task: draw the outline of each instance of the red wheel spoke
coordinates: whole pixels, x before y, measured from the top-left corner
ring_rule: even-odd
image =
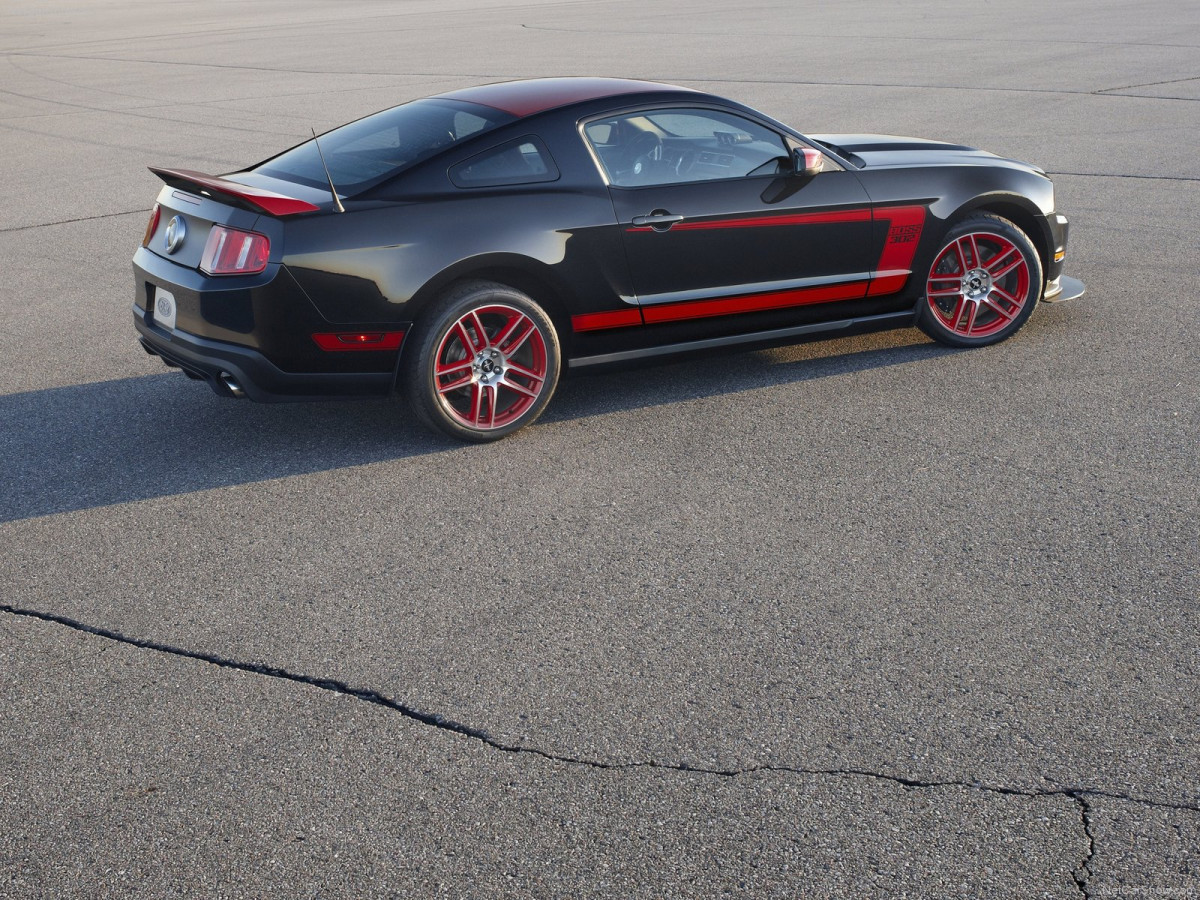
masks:
[[[537,390],[528,388],[506,377],[499,383],[505,387],[528,398],[536,398],[538,394]]]
[[[957,330],[958,323],[962,315],[963,309],[967,302],[965,297],[960,295],[956,304],[954,310],[949,319],[948,323],[952,331]]]
[[[440,376],[449,375],[464,369],[469,369],[473,361],[469,358],[464,360],[456,362],[443,364],[439,362],[436,366],[435,371],[436,375]]]
[[[968,304],[967,321],[966,327],[963,332],[968,335],[973,331],[979,308],[979,303],[972,303]]]
[[[444,394],[464,387],[472,382],[472,377],[470,373],[466,373],[464,376],[452,382],[438,385],[438,389],[439,393]]]
[[[535,326],[533,322],[527,318],[523,317],[520,324],[527,326],[523,328],[519,334],[513,339],[509,346],[503,348],[503,352],[507,355],[515,353],[525,342],[535,330]]]
[[[1010,320],[1015,317],[1016,311],[1011,312],[1007,311],[989,295],[982,301],[991,309],[1006,320]]]
[[[1022,304],[1016,297],[1012,295],[1002,288],[993,285],[992,290],[992,294],[998,295],[1002,299],[1016,308],[1019,309]]]
[[[960,239],[953,244],[957,256],[960,268],[960,273],[965,273],[969,268],[963,246],[963,239]]]
[[[962,304],[963,310],[957,314],[954,324],[954,330],[960,332],[965,335],[969,335],[973,329],[978,309],[978,304],[974,302],[966,301],[965,298]],[[962,321],[964,311],[965,313],[965,325],[960,328]]]
[[[498,396],[498,389],[496,385],[491,385],[484,388],[481,394],[486,393],[487,399],[487,422],[479,421],[479,425],[489,428],[495,427],[496,409],[496,403]]]
[[[469,421],[474,425],[479,424],[481,413],[481,405],[483,397],[483,388],[478,384],[472,384],[471,393],[471,406],[469,416]]]
[[[981,258],[975,234],[969,235],[971,251],[972,251],[972,267],[979,267]]]
[[[463,345],[464,350],[469,357],[474,355],[479,348],[476,347],[469,333],[462,320],[456,323],[455,328]]]
[[[1002,278],[1014,270],[1025,265],[1024,259],[1018,255],[1017,259],[1012,262],[998,271],[991,273],[994,280]]]
[[[497,335],[493,343],[494,346],[502,350],[505,343],[517,328],[523,323],[528,321],[527,317],[518,313],[511,317],[504,327]]]
[[[471,321],[476,331],[479,341],[478,345],[473,349],[480,350],[486,348],[490,343],[487,332],[480,319],[477,311],[472,310],[470,314]]]
[[[508,371],[525,377],[535,382],[540,385],[545,380],[545,376],[523,366],[510,360],[508,363]]]
[[[983,266],[993,277],[997,277],[997,267],[1005,261],[1017,249],[1012,244],[1007,246],[999,248],[996,254],[991,257]]]
[[[962,291],[961,279],[956,278],[957,284],[953,287],[936,289],[927,291],[928,297],[947,297],[959,295]],[[950,279],[939,279],[944,281]],[[931,282],[936,279],[930,279]]]

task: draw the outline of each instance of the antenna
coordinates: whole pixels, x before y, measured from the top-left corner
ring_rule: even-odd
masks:
[[[322,152],[314,129],[310,127],[317,150],[330,187],[333,200],[336,207],[339,213],[344,213],[345,209],[338,196],[333,181]]]

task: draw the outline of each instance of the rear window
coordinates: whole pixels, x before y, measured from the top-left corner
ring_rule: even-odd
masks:
[[[354,195],[463,140],[488,131],[514,120],[514,116],[491,108],[461,101],[436,99],[422,99],[398,106],[342,126],[320,137],[320,147],[337,191],[344,195]],[[272,177],[326,189],[328,185],[316,144],[310,140],[256,166],[251,171]]]

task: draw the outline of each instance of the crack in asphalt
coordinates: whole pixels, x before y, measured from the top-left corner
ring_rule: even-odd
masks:
[[[1081,793],[1072,793],[1072,797],[1080,807],[1080,817],[1082,828],[1088,842],[1088,847],[1084,858],[1079,866],[1072,872],[1072,877],[1078,889],[1085,900],[1090,900],[1090,893],[1088,889],[1088,884],[1093,874],[1091,867],[1096,851],[1095,839],[1091,826],[1091,812],[1089,804],[1085,795]]]
[[[337,679],[302,674],[266,664],[242,662],[202,651],[191,650],[152,640],[131,637],[100,626],[89,625],[61,615],[0,603],[0,612],[50,623],[126,645],[207,663],[218,667],[285,680],[348,696],[389,709],[417,722],[479,741],[502,752],[533,755],[551,761],[606,770],[648,768],[725,777],[733,777],[764,772],[870,778],[891,782],[907,788],[959,787],[1003,795],[1029,798],[1064,797],[1075,799],[1088,795],[1155,808],[1200,813],[1200,804],[1162,801],[1081,786],[1066,786],[1044,789],[1025,789],[961,780],[926,780],[861,769],[815,769],[775,764],[754,765],[741,768],[717,768],[651,761],[614,762],[563,755],[533,747],[501,741],[483,730],[435,713],[426,712],[392,699],[372,689],[355,687]]]
[[[725,769],[650,761],[612,762],[563,755],[533,747],[501,741],[483,730],[434,713],[424,712],[392,699],[374,690],[354,687],[339,680],[295,673],[279,667],[228,659],[214,654],[177,647],[153,640],[134,638],[106,628],[86,624],[65,616],[0,603],[0,612],[62,626],[129,646],[207,663],[218,667],[285,680],[336,693],[386,708],[418,723],[476,740],[492,748],[506,753],[530,755],[561,764],[616,771],[646,769],[731,778],[759,773],[782,773],[817,777],[864,778],[892,783],[909,790],[953,787],[1027,799],[1068,798],[1079,807],[1081,827],[1087,842],[1086,852],[1071,877],[1083,898],[1090,898],[1088,883],[1093,874],[1091,866],[1096,854],[1096,841],[1092,829],[1090,796],[1155,808],[1194,812],[1200,811],[1200,805],[1159,801],[1087,787],[1058,787],[1051,789],[1025,789],[961,780],[927,780],[862,769],[811,769],[794,766],[767,764]]]

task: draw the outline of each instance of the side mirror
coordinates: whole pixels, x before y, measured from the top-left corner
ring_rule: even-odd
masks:
[[[823,170],[824,156],[819,150],[804,146],[793,148],[792,153],[793,175],[807,177],[815,176]]]

